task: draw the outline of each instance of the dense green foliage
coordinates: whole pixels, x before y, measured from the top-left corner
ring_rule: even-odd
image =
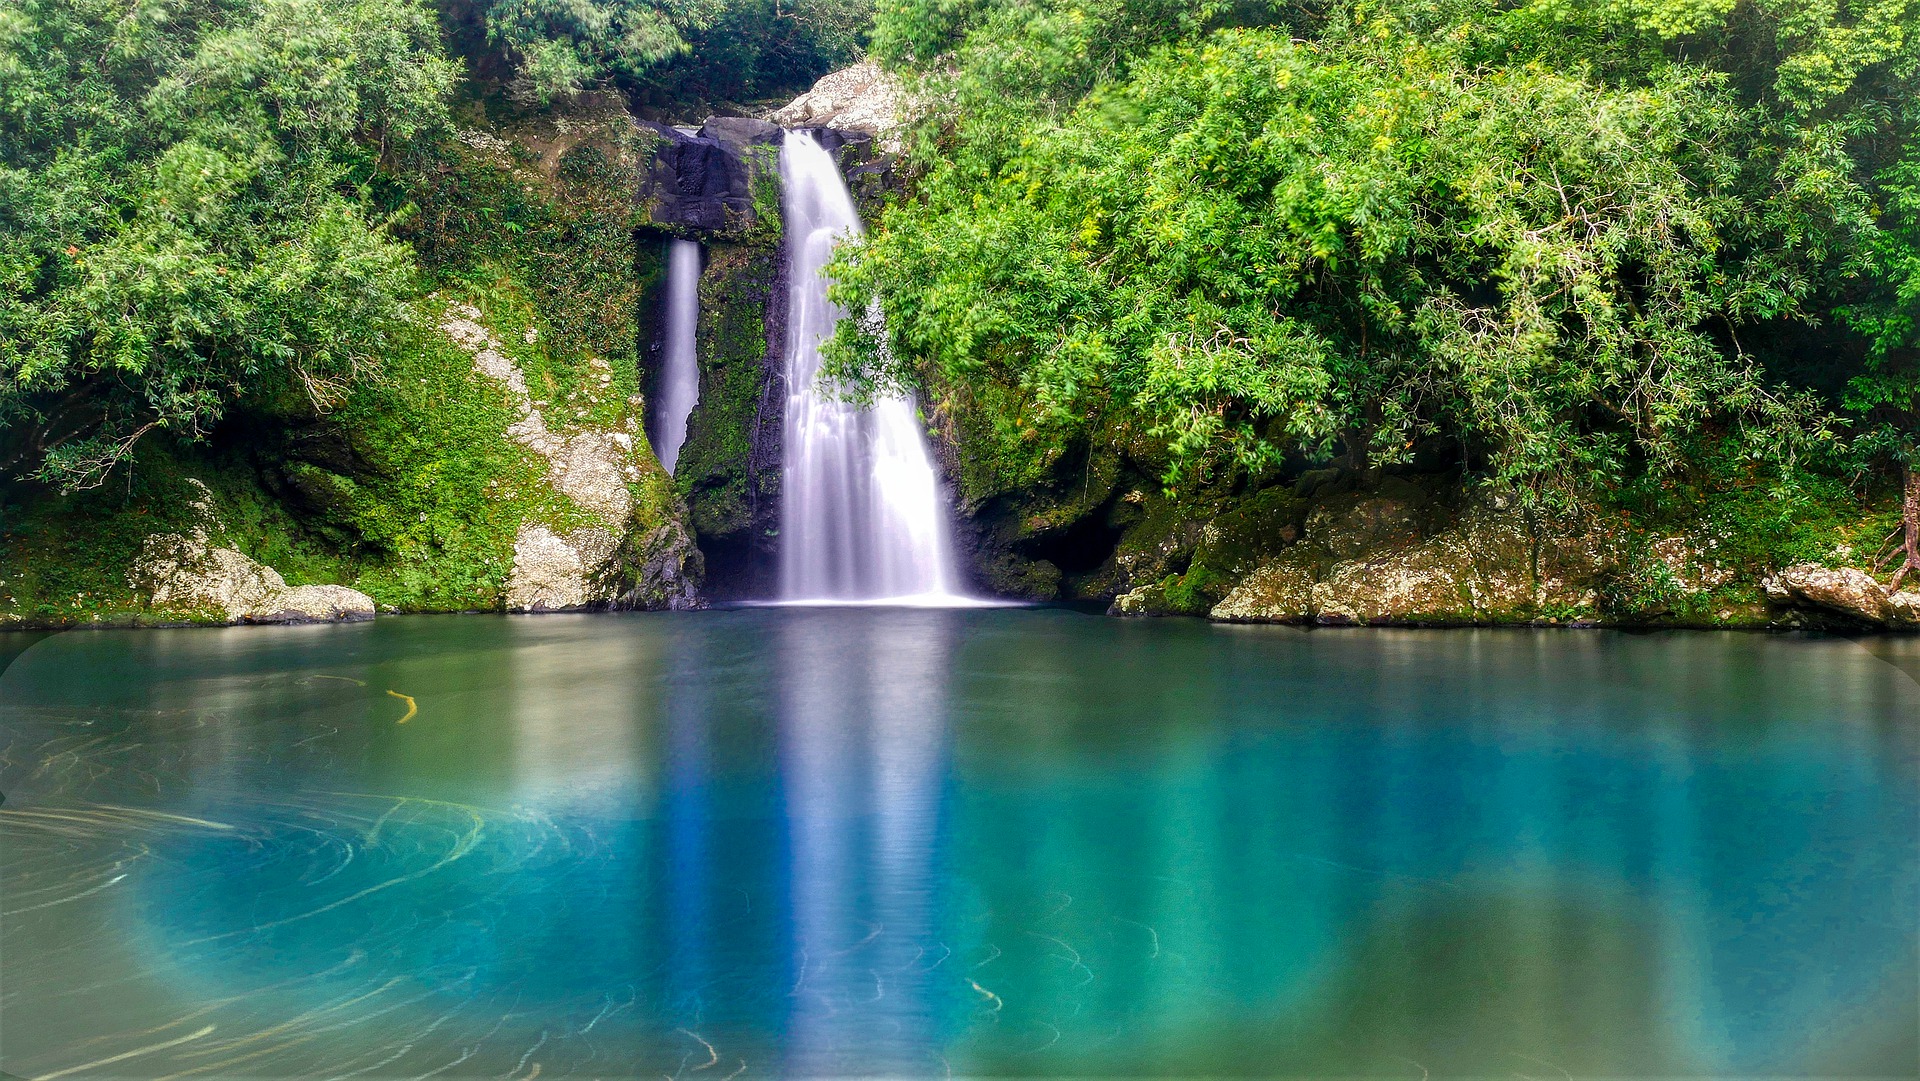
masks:
[[[1400,462],[1439,444],[1472,469],[1536,493],[1589,490],[1676,469],[1697,436],[1727,430],[1777,469],[1841,446],[1834,410],[1913,402],[1916,100],[1920,100],[1920,30],[1908,0],[1789,6],[1764,0],[1497,5],[1458,0],[1339,3],[1314,12],[1217,5],[922,2],[883,7],[873,36],[877,51],[907,71],[931,112],[919,132],[917,197],[899,204],[842,266],[846,300],[883,302],[889,347],[846,329],[838,356],[844,373],[930,379],[939,395],[996,411],[997,458],[1011,477],[1064,440],[1116,426],[1145,429],[1167,449],[1171,480],[1224,465],[1258,474],[1297,454],[1367,467]],[[1820,355],[1780,361],[1785,328],[1796,328]]]
[[[430,15],[406,0],[98,4],[71,0],[27,0],[0,10],[0,422],[7,430],[6,470],[23,466],[70,485],[96,484],[142,434],[157,428],[197,436],[218,420],[240,387],[297,383],[323,406],[378,357],[412,288],[412,260],[357,191],[384,156],[437,127],[451,74]]]
[[[546,104],[597,86],[616,85],[662,103],[741,100],[795,89],[854,55],[871,13],[870,0],[489,0],[483,14],[489,42],[509,55],[514,73],[510,92],[522,102]]]
[[[0,8],[0,471],[72,488],[96,485],[151,432],[199,440],[243,401],[274,402],[293,392],[330,411],[395,348],[415,300],[451,279],[469,285],[474,266],[514,264],[521,281],[569,302],[547,304],[567,340],[609,356],[632,356],[631,309],[640,288],[630,253],[630,171],[588,151],[565,154],[562,186],[599,193],[593,208],[556,214],[506,171],[486,181],[447,114],[459,65],[442,44],[443,21],[423,0],[141,0],[130,7],[87,0],[23,0]],[[804,84],[852,49],[866,14],[837,0],[788,10],[715,0],[680,6],[524,0],[485,9],[494,44],[519,59],[542,100],[618,77],[640,93],[644,69],[677,56],[655,75],[686,86],[689,99]],[[628,327],[620,341],[601,340],[609,327]],[[700,46],[704,60],[688,62],[688,41]]]
[[[497,387],[437,325],[452,302],[476,305],[556,424],[623,428],[638,409],[635,312],[656,259],[635,246],[630,185],[643,139],[617,110],[488,120],[512,139],[451,122],[442,103],[454,81],[431,10],[402,2],[314,10],[272,3],[190,11],[153,25],[145,54],[130,37],[111,81],[99,69],[134,27],[113,25],[123,10],[49,3],[10,23],[7,58],[30,79],[0,82],[11,111],[1,126],[0,263],[8,272],[0,325],[0,608],[31,621],[122,619],[139,610],[125,576],[146,535],[180,528],[188,475],[208,484],[228,529],[221,537],[294,581],[350,583],[391,608],[465,608],[497,605],[523,520],[574,529],[583,513],[547,482],[544,463],[505,432],[514,419]],[[662,476],[634,485],[636,528],[652,528],[673,506]],[[406,39],[381,39],[380,24],[405,27]],[[163,93],[191,94],[168,108]]]

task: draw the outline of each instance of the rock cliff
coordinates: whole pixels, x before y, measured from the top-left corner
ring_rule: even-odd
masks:
[[[548,611],[614,605],[678,609],[696,606],[700,556],[677,516],[653,523],[638,517],[634,490],[650,479],[664,486],[664,477],[641,435],[640,397],[629,398],[623,420],[613,428],[580,423],[556,430],[530,395],[524,375],[481,321],[481,313],[471,305],[455,304],[442,316],[441,329],[471,354],[476,371],[501,385],[512,421],[505,434],[543,460],[545,481],[577,511],[563,532],[538,520],[522,520],[515,535],[512,568],[501,603],[509,611]],[[611,391],[613,376],[603,358],[588,359],[592,378],[582,390],[581,412],[590,413]]]

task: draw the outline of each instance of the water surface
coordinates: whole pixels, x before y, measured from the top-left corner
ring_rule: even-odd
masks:
[[[1317,631],[1098,618],[1056,610],[749,609],[675,615],[387,618],[356,626],[63,634],[32,644],[0,678],[0,1070],[28,1077],[417,1077],[1264,1076],[1425,1077],[1916,1076],[1920,989],[1920,645],[1697,633]]]

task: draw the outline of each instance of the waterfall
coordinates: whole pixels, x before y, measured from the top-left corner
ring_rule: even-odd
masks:
[[[787,601],[874,602],[937,604],[966,603],[954,590],[945,503],[912,400],[899,396],[880,397],[865,407],[854,406],[819,385],[820,347],[845,313],[828,299],[825,267],[839,238],[860,233],[860,220],[834,159],[810,134],[792,130],[785,135],[780,157],[789,278],[789,303],[786,354],[788,383],[781,539],[781,591]]]
[[[687,434],[688,418],[698,399],[698,376],[696,354],[699,279],[701,271],[701,247],[695,242],[676,238],[670,242],[666,296],[665,358],[660,373],[657,403],[655,448],[661,463],[671,474]]]

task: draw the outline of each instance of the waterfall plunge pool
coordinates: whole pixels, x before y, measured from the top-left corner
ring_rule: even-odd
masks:
[[[0,1069],[25,1077],[411,1077],[1276,1076],[1419,1077],[1913,1076],[1920,989],[1920,643],[1674,632],[1306,630],[1095,618],[1067,611],[745,608],[690,614],[382,619],[362,625],[63,634],[37,641],[0,679]]]

